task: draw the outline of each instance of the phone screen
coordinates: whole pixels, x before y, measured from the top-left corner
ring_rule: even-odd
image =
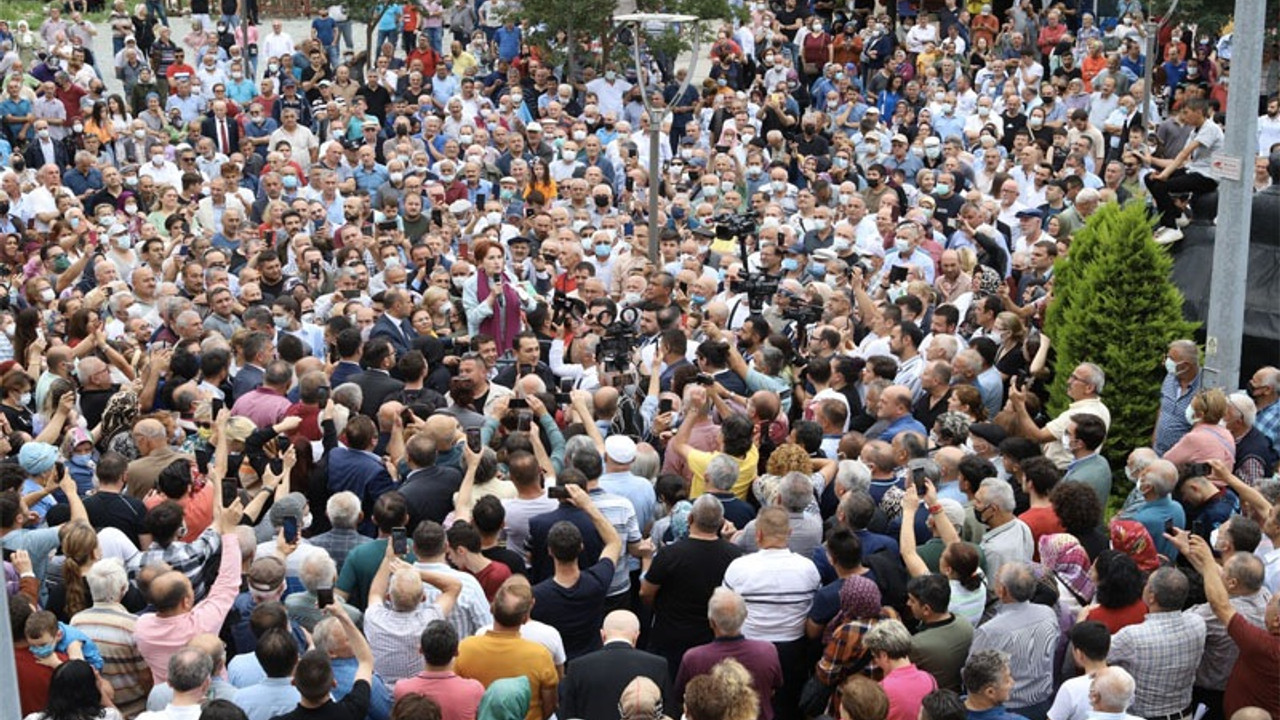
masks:
[[[399,555],[403,555],[407,553],[407,530],[403,527],[397,527],[392,529],[392,541],[394,554]]]
[[[322,587],[316,589],[317,601],[317,607],[322,609],[334,603],[334,591],[332,587]]]
[[[671,412],[673,408],[673,401],[669,398],[664,398],[659,400],[659,414]]]
[[[547,496],[550,498],[560,500],[569,498],[569,494],[566,487],[562,486],[551,486],[547,488]]]
[[[466,439],[469,449],[473,452],[479,452],[481,449],[481,429],[477,427],[474,427],[465,429]]]
[[[298,519],[294,516],[286,516],[283,521],[283,529],[285,541],[290,544],[297,542],[298,536]]]
[[[532,418],[529,413],[520,413],[517,420],[517,430],[521,432],[528,432],[531,426]]]

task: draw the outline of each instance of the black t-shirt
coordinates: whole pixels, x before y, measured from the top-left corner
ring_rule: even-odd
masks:
[[[90,427],[96,427],[100,422],[109,399],[119,391],[119,385],[114,385],[106,390],[81,390],[79,397],[80,412]]]
[[[599,630],[603,621],[605,599],[615,572],[615,566],[612,559],[605,557],[580,573],[578,582],[572,587],[564,587],[555,582],[554,578],[549,578],[534,586],[533,593],[535,600],[531,617],[558,629],[563,641],[567,660],[571,660],[598,649],[603,645]]]
[[[724,574],[729,564],[744,553],[741,549],[721,538],[713,541],[687,538],[662,548],[655,557],[645,579],[660,587],[654,602],[655,621],[652,630],[653,646],[662,650],[694,647],[711,641],[714,637],[706,619],[706,608],[713,591],[722,584]]]
[[[363,720],[368,712],[370,702],[371,690],[368,681],[359,678],[354,683],[350,692],[339,701],[330,701],[317,708],[306,708],[300,705],[288,713],[277,716],[273,720]]]
[[[140,547],[139,535],[147,533],[144,522],[147,510],[142,500],[120,493],[100,490],[82,499],[91,526],[96,530],[100,531],[105,528],[116,528],[126,535],[131,542],[142,550],[147,548]],[[64,502],[50,508],[45,518],[50,527],[66,523],[70,518],[70,506]]]
[[[0,404],[0,411],[5,415],[8,420],[12,430],[29,434],[33,434],[32,416],[29,410],[25,408],[13,408],[6,404]]]
[[[496,546],[482,550],[482,555],[492,561],[501,563],[505,565],[510,569],[512,574],[527,575],[527,567],[524,557],[519,553],[515,552],[500,544]]]

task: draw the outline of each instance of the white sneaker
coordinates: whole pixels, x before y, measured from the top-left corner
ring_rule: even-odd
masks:
[[[1160,245],[1170,245],[1182,239],[1184,234],[1179,230],[1175,228],[1166,228],[1161,229],[1154,234],[1154,241]]]
[[[1187,215],[1183,214],[1178,217],[1175,221],[1177,228],[1181,229],[1185,227],[1190,224],[1191,220]]]

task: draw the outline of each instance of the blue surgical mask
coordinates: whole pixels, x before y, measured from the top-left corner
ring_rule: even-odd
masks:
[[[784,258],[781,264],[782,270],[786,272],[791,272],[797,270],[799,266],[798,262],[792,258]]]
[[[606,257],[610,254],[612,247],[609,243],[597,243],[595,246],[595,254],[599,257]]]
[[[282,178],[284,188],[292,190],[298,188],[298,180],[296,176],[287,175]]]
[[[707,297],[703,295],[696,294],[690,296],[690,300],[693,305],[699,306],[703,305],[708,301]]]
[[[50,643],[46,645],[30,645],[29,648],[33,656],[34,656],[38,659],[43,659],[51,656],[55,650],[55,643]]]
[[[808,267],[808,273],[816,277],[824,276],[825,272],[825,266],[819,262],[810,263]]]

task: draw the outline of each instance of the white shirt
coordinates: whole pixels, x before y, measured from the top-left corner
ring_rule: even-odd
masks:
[[[277,58],[284,54],[292,55],[295,51],[293,39],[290,35],[283,32],[279,34],[273,33],[266,34],[262,39],[262,55],[264,59]]]
[[[165,160],[158,168],[154,162],[148,162],[140,167],[138,175],[152,177],[156,185],[166,185],[172,187],[180,193],[182,189],[181,177],[182,173],[175,164]]]
[[[53,193],[46,187],[41,185],[27,195],[28,202],[26,203],[24,220],[34,220],[37,231],[48,231],[50,224],[36,219],[37,214],[57,213],[57,204]]]
[[[1273,144],[1280,143],[1280,114],[1273,118],[1265,114],[1260,116],[1257,121],[1257,128],[1258,156],[1263,157],[1269,156],[1269,149]]]
[[[765,549],[735,559],[726,569],[723,585],[741,595],[748,608],[748,616],[742,628],[743,634],[748,639],[776,642],[789,642],[803,637],[805,621],[812,604],[813,596],[822,584],[817,569],[809,558],[796,554],[785,548]]]
[[[596,94],[598,100],[597,104],[599,111],[603,114],[613,113],[617,116],[622,116],[624,108],[623,97],[633,87],[630,83],[620,78],[616,78],[612,83],[601,77],[587,83],[587,90]],[[641,155],[642,158],[648,155]]]
[[[1090,712],[1089,690],[1093,679],[1091,675],[1083,675],[1066,680],[1059,689],[1052,705],[1048,712],[1048,720],[1085,720]]]

